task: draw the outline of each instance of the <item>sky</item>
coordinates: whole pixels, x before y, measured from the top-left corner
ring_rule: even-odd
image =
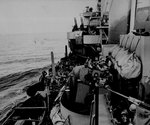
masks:
[[[70,30],[74,23],[73,17],[78,17],[78,23],[80,23],[79,20],[80,13],[82,13],[83,12],[85,7],[88,6],[95,8],[97,0],[0,0],[0,34],[15,34],[22,33],[39,33],[60,32],[66,32]]]

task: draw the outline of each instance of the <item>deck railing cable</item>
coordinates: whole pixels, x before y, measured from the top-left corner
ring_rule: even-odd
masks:
[[[95,101],[93,100],[91,103],[90,118],[90,125],[93,125],[93,117],[94,111],[93,113],[94,105]]]

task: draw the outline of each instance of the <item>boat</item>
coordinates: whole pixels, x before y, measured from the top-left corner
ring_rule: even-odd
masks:
[[[34,88],[42,88],[37,85],[29,87],[27,93],[30,97],[28,100],[16,106],[12,110],[2,122],[2,125],[9,125],[7,124],[17,125],[29,124],[42,125],[88,125],[150,125],[150,115],[149,89],[150,85],[149,66],[150,59],[149,54],[150,39],[149,28],[150,23],[149,16],[150,9],[149,11],[150,4],[149,0],[98,0],[97,5],[97,10],[93,13],[93,8],[87,6],[85,12],[81,14],[81,24],[79,28],[75,17],[74,20],[74,26],[71,32],[67,33],[68,44],[70,49],[70,53],[67,52],[67,47],[65,47],[65,57],[60,60],[61,61],[54,65],[54,56],[52,51],[51,55],[52,65],[47,76],[43,71],[44,77],[42,84],[45,88],[41,90],[46,92],[45,97],[41,94],[35,94],[40,90]],[[30,110],[34,112],[39,111],[36,118],[28,117],[24,117],[21,115]],[[33,107],[30,103],[33,98],[42,98],[39,105]]]
[[[30,98],[24,102],[17,105],[6,115],[9,116],[2,120],[2,125],[28,125],[32,124],[41,125],[42,121],[43,122],[46,112],[46,103],[43,98],[39,95],[37,95],[35,96],[31,98]]]

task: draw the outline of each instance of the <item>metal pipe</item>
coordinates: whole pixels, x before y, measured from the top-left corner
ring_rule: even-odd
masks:
[[[54,54],[55,53],[51,52],[51,59],[52,69],[53,77],[55,77],[56,72],[55,69],[54,58]]]
[[[123,97],[124,98],[128,99],[128,97],[118,92],[112,90],[108,88],[106,89],[118,95]]]
[[[3,125],[5,125],[11,116],[14,114],[15,110],[13,109],[12,113],[8,116],[2,124]]]
[[[48,109],[45,107],[16,107],[15,110],[23,110],[26,109],[24,110],[29,109]]]
[[[111,88],[106,87],[107,90],[120,96],[126,99],[136,105],[145,109],[150,110],[150,105],[146,103],[143,101],[137,99],[129,96],[129,97],[124,95],[120,93],[110,89]]]
[[[130,17],[130,32],[134,30],[135,20],[136,11],[137,5],[137,0],[130,0],[131,4],[131,10],[130,14],[131,12]]]
[[[95,125],[99,125],[99,87],[96,86],[95,91]]]
[[[65,45],[65,57],[68,57],[67,45]]]
[[[27,121],[35,122],[39,122],[41,120],[31,119],[10,119],[8,120],[16,121],[20,120]]]
[[[95,101],[93,100],[91,104],[90,117],[90,125],[92,125],[92,121],[93,111]]]

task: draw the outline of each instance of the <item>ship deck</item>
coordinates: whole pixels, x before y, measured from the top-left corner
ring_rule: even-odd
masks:
[[[108,106],[107,106],[105,97],[103,91],[102,93],[100,89],[99,100],[99,125],[113,125],[113,123],[111,121],[111,115],[109,111],[108,110]]]

